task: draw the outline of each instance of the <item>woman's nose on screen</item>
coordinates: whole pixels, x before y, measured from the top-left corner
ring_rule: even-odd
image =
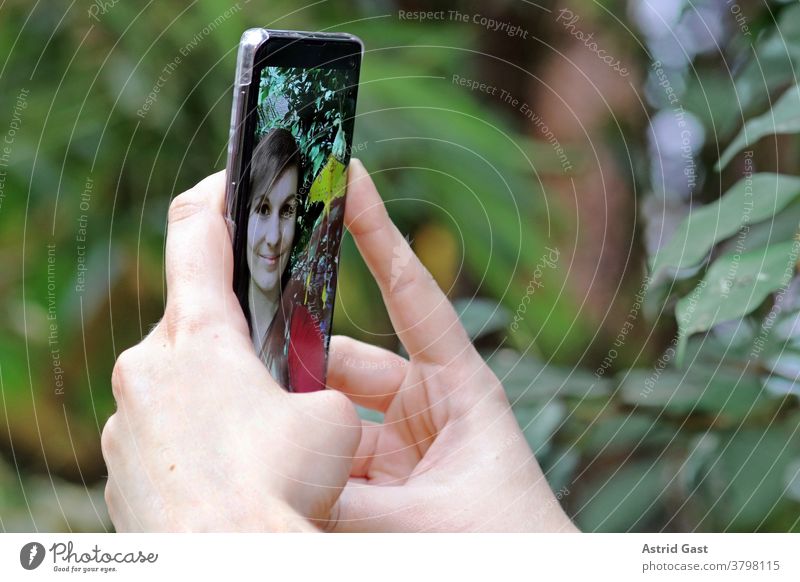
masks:
[[[273,213],[269,218],[267,222],[264,234],[264,241],[270,249],[276,249],[279,245],[281,237],[279,217],[278,218],[277,213]]]

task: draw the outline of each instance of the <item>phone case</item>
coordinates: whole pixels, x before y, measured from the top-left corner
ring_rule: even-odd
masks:
[[[240,153],[245,135],[245,126],[244,122],[252,79],[252,73],[256,51],[269,37],[269,33],[266,29],[254,28],[245,31],[242,35],[237,55],[237,62],[233,86],[232,107],[227,157],[226,204],[227,211],[226,216],[232,241],[235,234],[235,224],[232,218],[237,183],[242,170]]]

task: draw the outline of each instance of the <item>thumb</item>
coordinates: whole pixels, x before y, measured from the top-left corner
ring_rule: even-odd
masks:
[[[224,194],[225,172],[221,171],[208,177],[189,190],[176,197],[170,204],[166,245],[167,304],[165,318],[172,331],[181,330],[195,331],[198,325],[226,320],[231,322],[241,331],[247,333],[247,325],[232,288],[233,267],[231,242],[224,214]]]
[[[394,532],[403,531],[410,532],[422,530],[421,521],[415,517],[423,514],[423,499],[416,500],[407,486],[379,486],[351,480],[342,492],[332,510],[329,522],[323,525],[325,531],[349,533],[360,532]]]

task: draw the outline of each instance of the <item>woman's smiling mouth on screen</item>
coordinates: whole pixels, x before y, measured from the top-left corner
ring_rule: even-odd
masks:
[[[278,266],[279,255],[265,255],[258,252],[258,257],[270,268]]]

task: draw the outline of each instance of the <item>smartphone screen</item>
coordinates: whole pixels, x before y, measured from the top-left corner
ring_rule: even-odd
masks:
[[[351,151],[361,53],[360,43],[351,39],[277,38],[271,36],[256,52],[244,123],[241,174],[232,211],[234,223],[234,287],[251,330],[251,338],[257,353],[275,379],[288,391],[306,392],[324,389],[342,231],[348,167]]]

